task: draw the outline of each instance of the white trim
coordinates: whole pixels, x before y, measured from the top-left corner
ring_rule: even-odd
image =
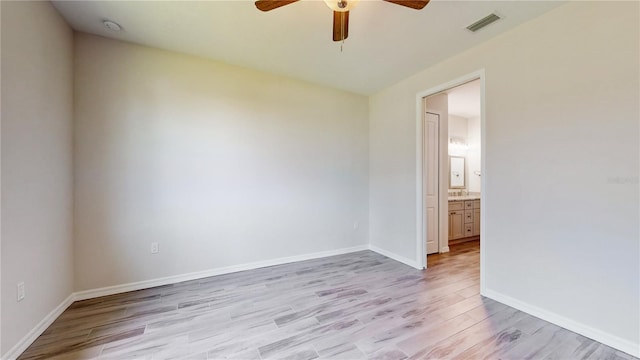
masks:
[[[420,270],[425,269],[420,265],[416,261],[411,259],[394,253],[383,249],[369,243],[368,249],[375,252],[399,262],[403,263],[409,266]]]
[[[449,246],[445,246],[447,247],[443,247],[440,252],[441,253],[446,253],[450,251],[450,250]]]
[[[318,252],[237,265],[178,275],[100,288],[75,292],[70,295],[4,355],[0,358],[3,360],[15,360],[75,301],[84,300],[104,296],[154,287],[230,273],[261,268],[271,266],[315,259],[361,251],[369,250],[369,245],[361,245],[352,247]]]
[[[15,360],[75,301],[137,290],[179,282],[235,272],[314,259],[362,251],[367,249],[417,269],[423,269],[416,261],[383,249],[371,244],[326,251],[250,263],[198,272],[120,285],[72,293],[55,308],[15,345],[0,358],[4,360]],[[484,287],[480,290],[482,295],[577,333],[634,356],[640,358],[640,345],[599,330],[500,293]]]
[[[487,206],[486,206],[488,197],[486,187],[487,182],[486,159],[486,143],[487,145],[486,136],[487,128],[486,124],[485,85],[486,81],[484,68],[478,72],[480,80],[481,112],[480,126],[481,138],[481,195],[480,193],[481,200],[480,204],[481,210],[480,223],[480,237],[484,243],[480,245],[480,293],[486,290],[485,270],[486,258],[486,247],[487,241],[486,232]]]
[[[423,239],[424,220],[423,207],[423,178],[422,164],[423,158],[422,149],[424,141],[422,131],[422,113],[424,109],[424,98],[480,78],[481,106],[481,172],[482,176],[481,189],[481,232],[480,236],[486,244],[486,220],[487,216],[486,207],[486,200],[487,196],[486,191],[487,176],[486,167],[486,123],[485,100],[485,70],[481,69],[453,80],[430,89],[416,93],[416,203],[416,244],[417,251],[416,258],[416,262],[419,268],[427,268],[426,259],[422,245]],[[485,289],[485,246],[480,245],[480,286],[481,294]],[[439,219],[441,223],[445,219]]]
[[[2,357],[3,360],[14,360],[20,356],[54,321],[75,301],[75,294],[71,294],[65,299],[54,309],[47,315],[30,331],[16,344],[6,353]]]
[[[75,300],[83,300],[126,292],[139,290],[153,287],[167,285],[180,282],[194,280],[219,275],[261,268],[266,267],[332,256],[367,250],[368,245],[359,245],[359,246],[299,255],[249,263],[230,266],[166,277],[99,288],[81,291],[75,293]]]
[[[592,327],[530,304],[503,294],[493,290],[485,288],[481,293],[482,295],[524,312],[536,317],[554,324],[571,331],[577,333],[601,343],[631,355],[636,357],[640,357],[640,343],[634,343],[630,341]]]
[[[416,264],[423,269],[427,267],[425,238],[426,236],[424,216],[424,173],[423,165],[424,147],[424,118],[423,114],[426,107],[425,101],[423,96],[417,96],[416,101],[416,158],[416,232],[417,236],[416,249]],[[440,240],[437,245],[440,246]]]

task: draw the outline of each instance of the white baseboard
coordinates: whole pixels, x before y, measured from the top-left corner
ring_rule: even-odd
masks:
[[[415,261],[370,244],[346,248],[313,253],[275,259],[238,265],[185,274],[102,288],[77,292],[70,295],[55,308],[15,345],[2,356],[2,360],[15,360],[23,352],[75,301],[137,290],[218,275],[314,259],[366,250],[368,249],[417,269],[421,269]],[[482,291],[482,295],[582,335],[629,354],[636,357],[640,357],[640,345],[564,317],[492,290],[487,289]]]
[[[422,270],[422,267],[418,265],[417,261],[405,257],[391,252],[383,249],[369,243],[368,249],[384,256],[405,264],[414,268]]]
[[[184,281],[193,280],[218,275],[296,262],[350,253],[359,251],[368,250],[368,245],[361,245],[352,247],[293,256],[225,267],[149,280],[82,291],[73,293],[68,297],[51,312],[35,327],[5,354],[0,358],[3,360],[14,360],[18,357],[75,301],[84,300],[103,296],[144,289],[152,287],[166,285]]]
[[[448,246],[444,247],[440,249],[440,253],[445,253],[450,252],[450,248],[451,247]]]
[[[361,245],[359,246],[325,251],[261,261],[218,268],[184,274],[153,279],[94,289],[81,291],[75,293],[75,300],[83,300],[126,292],[139,290],[153,287],[167,285],[180,282],[194,280],[219,275],[248,270],[314,259],[344,254],[365,250],[369,249],[367,245]]]
[[[16,344],[1,357],[4,360],[14,360],[20,356],[54,321],[75,301],[74,294],[71,294],[54,309],[48,314],[28,333]]]
[[[482,295],[546,321],[594,340],[611,347],[636,357],[640,357],[640,344],[632,342],[575,321],[565,317],[530,304],[495,291],[486,288],[481,294]]]

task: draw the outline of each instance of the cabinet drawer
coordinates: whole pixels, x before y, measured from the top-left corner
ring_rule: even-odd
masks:
[[[464,237],[468,237],[473,236],[473,224],[471,223],[467,223],[469,224],[465,224],[464,235]]]
[[[449,210],[449,211],[456,210],[463,210],[464,208],[464,203],[460,201],[456,201],[458,202],[449,202],[448,206]]]
[[[480,209],[480,200],[474,200],[473,203],[473,209]]]
[[[475,201],[471,200],[469,201],[465,201],[464,203],[465,209],[471,210],[472,208],[473,210],[474,202]]]
[[[473,223],[474,219],[474,214],[473,210],[465,210],[464,214],[465,216],[465,223]]]

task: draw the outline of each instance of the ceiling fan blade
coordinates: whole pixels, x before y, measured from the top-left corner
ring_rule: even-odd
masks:
[[[407,7],[418,10],[423,9],[429,2],[429,0],[384,0],[384,1]]]
[[[257,0],[259,1],[255,1],[255,5],[259,10],[264,11],[269,11],[298,1],[300,0]]]
[[[342,41],[348,37],[348,31],[349,13],[348,11],[344,12],[340,12],[334,11],[333,22],[333,41]]]

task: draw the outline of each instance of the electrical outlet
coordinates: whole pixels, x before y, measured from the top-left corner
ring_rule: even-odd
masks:
[[[25,286],[24,282],[21,282],[17,284],[17,301],[19,302],[25,299]]]
[[[354,230],[357,230],[359,228],[359,224],[358,222],[354,222],[353,227]]]
[[[152,242],[151,245],[151,253],[153,254],[157,254],[159,251],[159,243],[157,242]]]

